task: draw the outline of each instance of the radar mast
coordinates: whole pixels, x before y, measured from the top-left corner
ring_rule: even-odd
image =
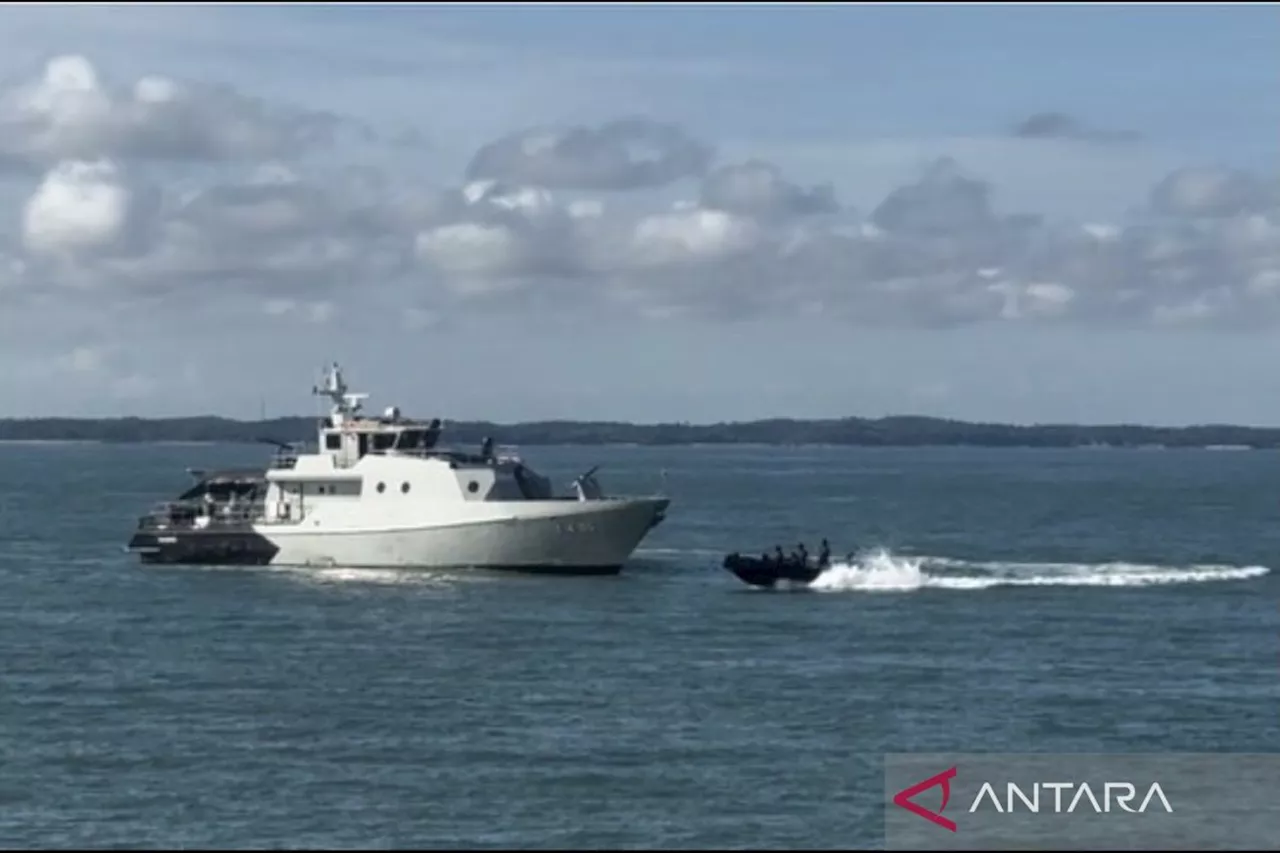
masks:
[[[368,397],[368,393],[350,393],[338,363],[334,362],[328,371],[323,385],[313,387],[312,394],[328,397],[333,405],[331,413],[335,424],[356,416],[362,407],[362,401]]]

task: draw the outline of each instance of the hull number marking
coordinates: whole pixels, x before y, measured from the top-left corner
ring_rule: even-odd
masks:
[[[596,527],[593,522],[585,521],[571,521],[569,522],[558,522],[557,525],[561,533],[591,533],[595,532]]]

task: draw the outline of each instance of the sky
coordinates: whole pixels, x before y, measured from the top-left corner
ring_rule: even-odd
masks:
[[[0,18],[0,417],[312,414],[321,368],[336,360],[372,406],[445,419],[691,421],[910,414],[1017,423],[1280,424],[1280,9],[1273,5],[787,5],[473,5],[3,6]]]

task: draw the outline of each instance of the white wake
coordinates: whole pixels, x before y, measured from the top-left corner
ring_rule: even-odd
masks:
[[[904,557],[878,549],[850,563],[838,561],[809,585],[809,589],[820,591],[908,592],[922,589],[977,590],[1011,586],[1090,586],[1131,587],[1244,580],[1267,575],[1271,569],[1262,566],[1201,565],[1171,566],[1116,562],[1090,564],[1054,563],[982,562],[933,557]]]

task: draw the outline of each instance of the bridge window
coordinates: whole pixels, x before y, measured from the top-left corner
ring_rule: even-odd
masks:
[[[325,439],[325,446],[327,450],[337,450],[341,449],[341,435],[337,433],[327,433]]]
[[[413,450],[426,449],[425,442],[425,432],[421,430],[404,430],[399,436],[396,445],[396,449],[401,450]]]
[[[375,451],[384,451],[392,449],[395,443],[396,437],[395,433],[376,433],[372,435],[373,441],[373,446]]]

